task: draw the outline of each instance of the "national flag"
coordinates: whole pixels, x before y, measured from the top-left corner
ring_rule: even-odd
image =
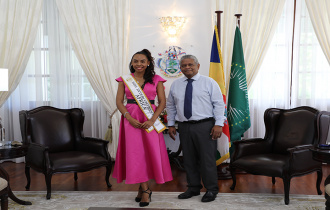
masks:
[[[218,84],[220,87],[222,94],[225,106],[225,115],[227,114],[226,99],[226,93],[225,80],[223,66],[222,56],[219,39],[217,27],[215,26],[213,39],[212,43],[211,56],[210,62],[209,77],[213,78]],[[229,150],[230,145],[230,141],[229,128],[227,120],[226,120],[222,129],[224,131],[223,132],[220,138],[218,138],[217,147],[217,160],[216,162],[217,166],[219,165],[230,157]]]
[[[243,51],[241,35],[240,31],[238,27],[236,27],[233,50],[232,59],[228,97],[228,119],[230,134],[231,142],[235,141],[240,140],[246,130],[251,127],[248,97],[245,66]]]

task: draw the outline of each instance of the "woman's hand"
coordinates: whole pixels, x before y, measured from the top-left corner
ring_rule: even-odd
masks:
[[[141,124],[141,128],[143,129],[147,129],[152,126],[153,126],[153,125],[155,121],[151,120],[149,120],[145,121],[145,122]]]
[[[143,123],[141,123],[137,120],[130,116],[129,115],[126,119],[128,120],[131,125],[135,128],[141,128],[142,124]]]

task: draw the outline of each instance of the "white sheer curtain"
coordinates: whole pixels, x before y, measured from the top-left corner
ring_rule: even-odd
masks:
[[[317,36],[320,43],[322,49],[330,65],[330,12],[329,14],[330,8],[330,1],[328,0],[306,0],[306,5],[308,9],[309,13],[313,26],[315,32]]]
[[[287,0],[278,26],[268,52],[257,76],[249,92],[249,97],[251,120],[252,127],[245,133],[245,137],[264,137],[265,131],[263,118],[264,110],[271,107],[284,108],[290,108],[307,105],[322,110],[330,110],[330,103],[329,88],[330,68],[315,35],[307,10],[306,6],[303,0],[297,0],[296,5],[295,30],[293,35],[294,4],[294,0]],[[294,41],[293,56],[292,54],[292,37],[294,37]]]
[[[275,1],[271,0],[253,0],[247,1],[243,0],[242,3],[241,14],[245,14],[245,17],[242,16],[241,25],[241,34],[243,34],[242,42],[245,58],[245,66],[247,70],[247,81],[248,89],[250,88],[258,72],[266,54],[275,32],[278,25],[279,19],[282,13],[285,0],[279,0]]]
[[[235,14],[242,14],[240,28],[242,36],[242,41],[244,53],[248,88],[250,88],[258,72],[276,29],[281,15],[282,13],[285,0],[280,0],[276,1],[270,0],[228,0],[222,1],[216,0],[215,6],[216,10],[223,10],[222,26],[221,45],[224,62],[224,68],[226,72],[226,86],[228,91],[229,81],[229,74],[231,66],[233,43],[234,36],[236,25],[236,19]]]
[[[253,91],[249,92],[250,103],[251,127],[245,135],[249,137],[259,136],[260,137],[264,135],[263,115],[265,109],[269,107],[274,107],[274,104],[284,106],[289,100],[284,97],[290,95],[286,92],[290,86],[285,87],[281,86],[277,87],[280,83],[276,83],[275,75],[282,81],[289,80],[291,72],[287,71],[290,66],[291,55],[290,50],[285,50],[285,47],[291,43],[288,33],[292,32],[292,20],[293,14],[289,15],[282,10],[293,9],[293,4],[288,1],[283,0],[279,1],[266,0],[228,0],[222,1],[216,0],[213,6],[219,10],[223,10],[222,27],[222,40],[221,45],[223,50],[222,52],[224,59],[224,66],[226,77],[226,85],[228,91],[229,79],[229,75],[231,64],[233,43],[234,33],[236,25],[236,18],[233,14],[242,14],[240,27],[241,31],[247,76],[248,88],[253,87],[254,80],[257,80],[259,92]],[[268,49],[272,44],[281,47],[285,51],[281,51],[282,54],[275,54],[279,50],[274,48]],[[280,68],[279,72],[271,68],[276,66]],[[259,72],[261,68],[264,69],[263,73]],[[274,37],[275,31],[277,35]]]
[[[5,117],[5,127],[7,131],[7,138],[14,140],[21,140],[21,137],[18,114],[20,110],[29,110],[42,105],[48,105],[60,108],[66,108],[79,107],[84,109],[85,115],[84,132],[85,136],[90,136],[103,138],[109,123],[109,119],[104,108],[91,87],[75,55],[58,14],[57,7],[54,0],[44,0],[41,23],[38,30],[32,53],[21,80],[17,88],[3,106],[2,111]],[[40,24],[40,15],[38,21]]]
[[[128,32],[130,12],[130,0],[83,0],[79,1],[69,0],[56,0],[60,14],[67,31],[76,54],[93,88],[105,107],[110,116],[116,109],[116,103],[115,98],[118,84],[114,79],[122,75],[129,73],[128,64]],[[120,114],[118,111],[113,120],[113,140],[109,150],[112,157],[115,157],[118,143]]]
[[[17,86],[21,78],[30,55],[37,30],[41,13],[42,4],[42,0],[0,0],[0,24],[1,28],[0,35],[0,68],[8,68],[9,83],[8,81],[9,91],[5,92],[0,92],[0,108]]]
[[[323,52],[320,44],[327,44],[319,41],[315,32],[304,0],[299,0],[297,3],[297,11],[295,32],[300,33],[295,35],[294,43],[293,60],[292,95],[292,107],[306,105],[314,107],[320,110],[330,111],[330,84],[329,80],[330,76],[330,64]],[[329,15],[329,10],[324,12]],[[329,48],[329,45],[322,47]],[[329,25],[328,20],[325,24]]]
[[[251,122],[251,128],[245,133],[245,137],[263,137],[265,133],[264,120],[263,118],[264,112],[267,108],[275,107],[280,108],[290,108],[290,102],[291,63],[292,53],[292,36],[293,28],[294,4],[291,0],[286,2],[278,26],[266,56],[262,64],[259,72],[249,91],[249,99]]]

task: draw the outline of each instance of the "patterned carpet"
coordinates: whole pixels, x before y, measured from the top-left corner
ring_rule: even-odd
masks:
[[[230,210],[241,209],[272,209],[276,210],[289,209],[303,209],[307,210],[325,209],[325,199],[323,195],[290,195],[290,205],[284,205],[284,195],[280,194],[260,194],[238,193],[219,193],[215,201],[208,203],[203,203],[200,201],[204,193],[187,200],[177,200],[178,192],[153,192],[152,197],[152,201],[149,206],[144,208],[165,209],[226,209]],[[58,210],[63,209],[79,210],[82,209],[99,209],[101,210],[117,208],[139,208],[138,204],[134,200],[136,193],[132,192],[113,191],[107,192],[83,191],[69,191],[71,192],[56,191],[52,192],[52,196],[50,200],[45,199],[46,192],[36,191],[15,191],[14,194],[20,199],[33,202],[31,206],[23,206],[16,203],[9,199],[9,209],[31,209],[35,210],[52,209]]]

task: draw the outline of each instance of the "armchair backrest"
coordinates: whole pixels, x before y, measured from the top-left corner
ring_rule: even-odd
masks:
[[[325,111],[321,111],[318,116],[317,120],[317,124],[319,144],[325,144],[330,142],[330,112]]]
[[[273,152],[283,154],[287,153],[287,149],[290,148],[301,145],[313,144],[316,139],[316,122],[318,110],[306,106],[286,110],[282,109],[275,109],[277,114],[277,120],[276,125],[273,129],[275,129],[274,133],[273,146]],[[279,110],[279,116],[278,114]]]
[[[23,142],[27,144],[31,142],[43,145],[48,147],[50,152],[54,152],[67,151],[74,150],[75,141],[80,140],[82,135],[82,127],[84,119],[84,115],[82,109],[59,109],[52,107],[47,106],[43,106],[29,111],[20,111],[20,119]]]

